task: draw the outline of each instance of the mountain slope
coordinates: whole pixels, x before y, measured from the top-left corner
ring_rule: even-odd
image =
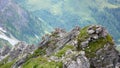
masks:
[[[1,52],[1,56],[5,56],[4,53],[7,53],[7,54],[7,56],[2,59],[0,63],[0,67],[3,68],[8,68],[6,67],[15,68],[36,68],[119,68],[120,66],[120,61],[119,63],[120,56],[119,58],[119,53],[115,48],[115,46],[112,38],[104,27],[96,25],[90,25],[92,26],[87,26],[81,29],[78,27],[76,27],[69,32],[65,32],[64,30],[57,28],[59,29],[57,29],[49,35],[45,35],[42,40],[38,47],[34,47],[34,45],[31,46],[21,42],[19,43],[13,48],[8,53],[6,51],[4,47]]]

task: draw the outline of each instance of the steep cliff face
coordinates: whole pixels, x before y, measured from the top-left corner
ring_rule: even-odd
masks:
[[[119,53],[115,48],[113,39],[104,27],[97,25],[90,25],[92,26],[87,26],[83,28],[76,27],[72,30],[69,32],[67,32],[62,29],[57,28],[55,31],[50,34],[45,34],[47,35],[43,36],[42,40],[39,45],[40,46],[36,47],[33,45],[31,46],[21,42],[16,45],[15,47],[10,50],[8,47],[4,47],[2,50],[0,55],[1,57],[0,67],[3,68],[11,67],[12,68],[19,68],[17,67],[24,68],[34,68],[32,67],[39,68],[119,68],[120,66],[120,64],[119,59],[120,61]]]

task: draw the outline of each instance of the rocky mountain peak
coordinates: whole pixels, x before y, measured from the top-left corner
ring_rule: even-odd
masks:
[[[8,52],[8,56],[1,60],[0,64],[2,68],[9,66],[9,67],[14,68],[33,68],[31,67],[40,68],[116,68],[120,67],[120,60],[119,53],[115,48],[115,47],[113,39],[106,29],[104,27],[97,25],[90,25],[92,26],[87,26],[83,28],[77,27],[76,27],[69,32],[59,28],[56,28],[55,31],[51,32],[51,34],[47,34],[44,36],[43,36],[42,40],[37,48],[33,45],[28,45],[22,42],[20,42],[13,48]],[[4,47],[2,51],[5,50]]]

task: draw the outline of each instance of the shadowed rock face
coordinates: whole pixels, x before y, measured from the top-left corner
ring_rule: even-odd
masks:
[[[37,48],[33,45],[29,46],[26,44],[22,42],[18,43],[14,48],[13,47],[9,53],[8,51],[8,60],[5,61],[7,62],[4,62],[4,58],[0,63],[2,67],[7,66],[8,62],[13,62],[12,60],[14,60],[14,63],[12,63],[10,67],[12,68],[16,68],[21,67],[19,68],[24,68],[28,67],[31,68],[31,65],[36,66],[37,64],[37,67],[35,68],[57,68],[55,67],[62,68],[119,68],[120,66],[120,58],[119,53],[115,48],[114,43],[112,38],[104,27],[97,25],[90,25],[92,26],[87,26],[84,28],[80,29],[79,27],[75,27],[74,29],[69,32],[67,32],[62,29],[57,28],[55,31],[50,34],[45,35]],[[2,51],[5,50],[4,47]]]

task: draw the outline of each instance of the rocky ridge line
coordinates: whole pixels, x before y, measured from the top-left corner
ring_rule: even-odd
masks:
[[[36,68],[56,68],[56,67],[61,68],[119,68],[120,66],[120,57],[119,52],[115,49],[115,45],[112,37],[111,36],[104,27],[97,25],[90,25],[92,26],[87,26],[81,29],[80,27],[76,27],[72,30],[69,32],[67,32],[62,29],[57,28],[56,30],[49,35],[50,34],[46,34],[42,39],[42,40],[37,48],[33,45],[30,46],[25,44],[21,42],[11,49],[7,47],[5,47],[1,50],[0,57],[8,57],[7,61],[6,61],[3,63],[2,64],[4,65],[8,63],[8,61],[10,62],[14,60],[15,62],[9,67],[14,68],[24,68],[30,64],[34,64],[37,65]],[[2,63],[4,59],[1,59]],[[35,63],[34,61],[38,62],[39,63]],[[29,63],[26,62],[30,61],[29,62]],[[44,67],[43,65],[44,63]],[[31,66],[30,68],[32,68]],[[40,60],[37,60],[38,59]]]

